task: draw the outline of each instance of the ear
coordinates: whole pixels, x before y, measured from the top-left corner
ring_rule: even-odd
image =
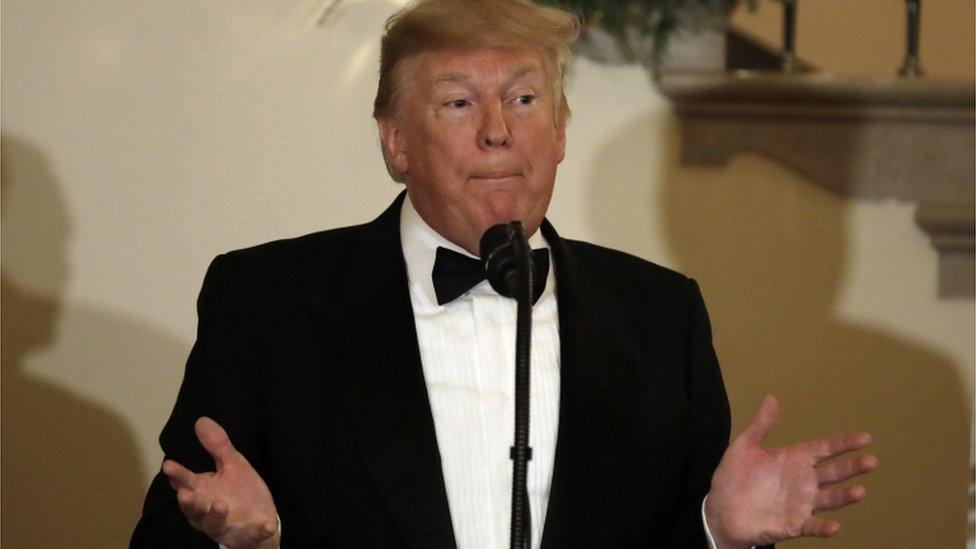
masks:
[[[401,173],[406,174],[408,167],[405,140],[403,134],[394,118],[386,117],[382,117],[378,119],[378,123],[383,151],[388,163]]]

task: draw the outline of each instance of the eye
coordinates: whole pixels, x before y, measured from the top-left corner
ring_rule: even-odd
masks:
[[[527,95],[521,95],[517,97],[514,101],[520,105],[528,105],[532,104],[535,100],[535,95],[525,94]]]
[[[455,99],[447,103],[447,105],[454,108],[459,109],[466,107],[470,105],[470,101],[466,99]]]

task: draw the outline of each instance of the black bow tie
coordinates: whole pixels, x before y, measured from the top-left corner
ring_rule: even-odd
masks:
[[[443,305],[452,301],[466,292],[486,278],[484,268],[480,259],[476,259],[443,247],[438,247],[432,273],[432,278],[437,299],[439,305]],[[537,302],[545,288],[549,265],[549,254],[547,248],[533,250],[532,259],[536,267],[536,279],[533,285],[533,303]]]

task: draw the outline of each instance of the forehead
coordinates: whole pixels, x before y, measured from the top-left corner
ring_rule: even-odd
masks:
[[[545,66],[545,58],[541,51],[530,49],[513,49],[485,48],[487,49],[434,51],[422,54],[418,60],[417,70],[414,76],[418,82],[430,88],[454,84],[475,84],[502,85],[520,80],[532,80],[544,85],[548,85],[548,73]]]

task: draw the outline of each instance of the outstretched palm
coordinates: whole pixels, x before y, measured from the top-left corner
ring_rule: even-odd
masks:
[[[760,443],[778,421],[778,404],[774,397],[766,396],[751,424],[732,442],[713,476],[711,489],[705,506],[708,524],[720,547],[733,547],[766,544],[802,536],[833,536],[839,529],[839,523],[815,516],[818,511],[837,509],[862,500],[867,492],[859,485],[843,488],[831,487],[837,483],[874,470],[878,461],[871,455],[848,457],[838,461],[826,462],[832,458],[863,448],[870,442],[870,435],[863,432],[844,433],[780,448],[765,450]]]
[[[277,514],[269,489],[244,456],[233,447],[224,429],[211,419],[203,417],[196,422],[195,429],[198,439],[215,460],[216,468],[214,472],[194,473],[172,460],[164,461],[162,468],[176,492],[179,505],[193,527],[208,535],[211,539],[229,548],[273,548],[279,545]]]

